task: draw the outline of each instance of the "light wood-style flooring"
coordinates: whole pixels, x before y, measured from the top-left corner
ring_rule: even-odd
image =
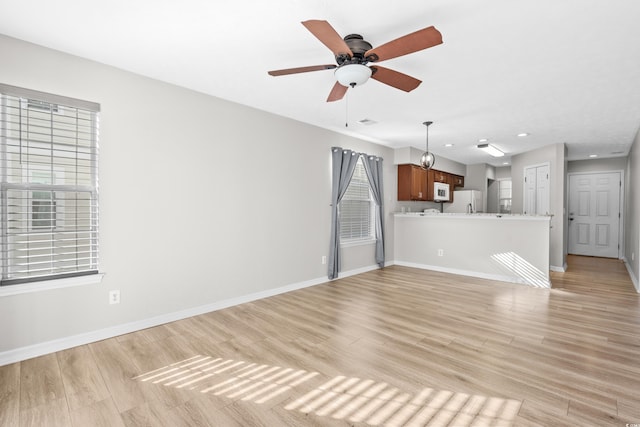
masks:
[[[394,266],[51,354],[0,368],[0,426],[270,426],[510,426],[620,426],[640,422],[640,300],[621,261],[571,256],[567,273],[552,273],[552,290]]]

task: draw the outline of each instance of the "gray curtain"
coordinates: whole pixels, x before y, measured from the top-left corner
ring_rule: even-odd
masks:
[[[337,278],[340,270],[340,241],[339,236],[340,228],[338,206],[348,187],[357,163],[360,154],[349,150],[344,150],[339,147],[332,147],[332,169],[331,224],[330,246],[328,260],[328,275],[329,279]]]
[[[384,216],[383,199],[383,183],[382,179],[383,173],[383,159],[379,157],[363,155],[363,162],[370,186],[376,207],[375,214],[375,235],[376,241],[375,256],[375,260],[379,267],[384,267],[385,260],[384,239],[383,222]]]

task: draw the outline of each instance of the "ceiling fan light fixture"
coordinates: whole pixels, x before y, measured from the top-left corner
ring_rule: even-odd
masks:
[[[488,154],[494,157],[502,157],[504,156],[504,152],[503,152],[494,146],[487,143],[488,144],[480,144],[476,147],[484,151]]]
[[[349,87],[355,87],[364,84],[368,80],[372,73],[371,69],[367,66],[362,64],[346,64],[339,67],[335,70],[335,76],[337,80],[342,86]]]

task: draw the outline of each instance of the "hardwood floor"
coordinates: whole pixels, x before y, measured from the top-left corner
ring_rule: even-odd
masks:
[[[553,289],[549,290],[395,266],[355,276],[9,365],[0,367],[0,426],[355,426],[373,425],[486,426],[620,426],[640,422],[640,300],[621,261],[570,256],[567,273],[552,273]]]

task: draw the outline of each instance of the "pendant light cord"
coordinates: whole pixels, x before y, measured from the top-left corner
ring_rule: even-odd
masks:
[[[429,138],[429,126],[434,122],[430,121],[423,122],[423,123],[426,127],[426,151],[428,154],[429,150],[429,144],[428,146]]]

